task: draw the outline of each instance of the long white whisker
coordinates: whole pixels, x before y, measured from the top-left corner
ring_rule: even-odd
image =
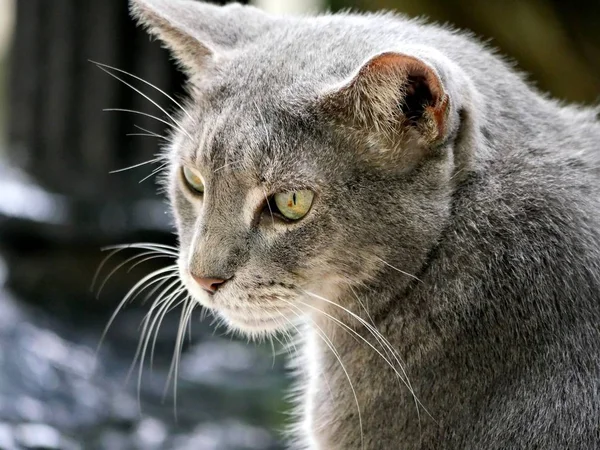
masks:
[[[108,173],[113,174],[122,172],[136,168],[149,164],[152,164],[160,161],[163,159],[160,157],[159,157],[133,165],[120,169],[113,170]]]
[[[378,259],[383,263],[389,267],[399,272],[422,283],[423,283],[423,281],[414,275],[413,275],[398,268],[390,264],[384,260],[378,257],[375,257]]]
[[[102,110],[105,112],[123,112],[135,114],[151,118],[160,122],[164,124],[173,129],[179,129],[177,126],[165,120],[148,113],[143,112],[129,109],[119,108],[106,108]],[[190,139],[192,139],[189,134],[185,133]]]
[[[158,321],[161,316],[161,311],[166,311],[171,303],[175,301],[181,292],[181,288],[176,288],[175,291],[162,298],[156,300],[155,305],[151,308],[150,315],[147,315],[148,319],[145,323],[142,332],[140,340],[140,344],[142,344],[140,360],[138,372],[138,386],[137,390],[138,396],[138,403],[140,403],[141,384],[143,373],[143,369],[145,357],[153,330]],[[151,312],[157,308],[162,304],[162,306],[154,316],[154,317],[150,323]],[[177,280],[167,287],[163,292],[167,292],[174,286],[180,282]],[[156,334],[158,333],[158,329],[156,329]],[[136,356],[139,354],[136,351]]]
[[[173,258],[169,255],[167,255],[160,253],[162,252],[158,252],[158,254],[154,254],[153,256],[149,256],[131,265],[127,270],[127,272],[131,272],[135,267],[146,262],[150,260],[162,258]]]
[[[274,218],[273,213],[271,207],[269,203],[268,197],[266,192],[263,188],[263,194],[271,217],[273,226],[274,226]]]
[[[110,72],[110,71],[98,64],[96,65],[103,71],[132,89],[153,104],[171,120],[175,126],[191,140],[192,138],[177,120],[165,109],[163,107],[140,90],[116,75]]]
[[[170,271],[177,270],[176,266],[174,270],[173,266],[167,266],[169,267],[162,268],[155,271],[146,276],[139,281],[134,286],[125,296],[118,305],[113,313],[110,318],[102,334],[101,335],[99,343],[96,350],[96,354],[97,354],[103,342],[110,327],[118,314],[124,306],[138,289],[152,279]]]
[[[178,258],[178,248],[171,246],[162,244],[146,243],[131,243],[129,244],[123,244],[107,246],[100,249],[103,251],[112,251],[100,263],[94,275],[90,289],[92,291],[94,290],[98,277],[108,260],[117,253],[123,250],[132,248],[133,249],[137,249],[154,250],[161,253],[168,254],[175,258]]]
[[[272,353],[272,365],[271,370],[273,370],[275,366],[276,353],[272,335],[270,335],[269,338],[269,343],[271,347]]]
[[[174,410],[175,418],[177,421],[177,389],[179,366],[181,354],[185,337],[185,331],[186,325],[192,314],[195,304],[194,302],[189,301],[182,309],[179,328],[178,330],[172,363],[167,380],[167,386],[168,386],[171,376],[173,376],[174,400]]]
[[[352,287],[353,286],[349,286],[349,288],[355,297],[361,307],[362,307],[371,323],[373,326],[374,328],[375,326],[373,319],[370,314],[367,307],[360,299]]]
[[[144,252],[133,256],[127,259],[121,263],[111,270],[104,280],[100,286],[96,295],[96,298],[100,296],[103,289],[107,283],[116,272],[124,266],[129,263],[139,258],[143,258],[144,256],[151,255],[158,253],[155,249],[150,251]],[[161,255],[163,258],[167,256]]]
[[[185,287],[181,286],[177,291],[175,295],[173,300],[167,306],[159,320],[156,326],[154,336],[152,342],[150,357],[150,365],[152,369],[154,358],[154,351],[156,343],[158,337],[158,333],[163,320],[166,316],[172,309],[180,304],[185,302],[187,300],[184,298],[179,302],[175,302],[179,297],[186,292]]]
[[[315,332],[323,341],[331,351],[334,355],[338,361],[347,379],[355,400],[358,416],[360,429],[361,443],[361,448],[364,448],[364,438],[362,416],[359,403],[357,394],[348,372],[343,363],[340,356],[333,343],[319,325],[314,321],[311,318],[307,317],[312,323],[316,328]],[[284,299],[281,299],[296,309],[298,309],[296,306]],[[300,317],[298,313],[295,314]]]
[[[170,140],[167,137],[147,129],[140,126],[136,124],[134,124],[134,127],[142,131],[148,135],[158,138],[168,141]]]
[[[134,248],[135,249],[158,250],[170,255],[177,259],[178,255],[178,248],[170,245],[142,242],[136,243],[121,244],[106,246],[102,248],[103,251],[110,250],[121,250]]]
[[[397,353],[381,333],[376,328],[348,309],[319,295],[307,291],[303,291],[308,295],[321,300],[327,303],[337,307],[346,312],[364,326],[378,341],[382,345],[387,348],[391,352],[407,380],[408,380],[408,376],[405,371],[403,365],[398,357]],[[418,403],[417,408],[417,414],[419,418],[419,424],[420,422],[420,413],[418,407],[419,404],[429,416],[435,421],[427,409],[421,402],[412,388],[412,385],[401,377],[399,377],[409,390],[411,393],[416,403]],[[396,373],[398,372],[389,361],[378,352]],[[328,314],[319,309],[321,313],[328,315]],[[338,320],[332,317],[336,321]],[[343,325],[347,327],[344,323]]]
[[[267,141],[266,143],[267,147],[270,147],[271,143],[271,137],[269,131],[267,127],[267,123],[262,112],[259,107],[255,99],[253,102],[256,109],[261,120],[265,133]]]
[[[113,256],[117,253],[123,249],[112,249],[112,250],[100,263],[95,273],[90,287],[90,291],[93,292],[99,275],[107,262]],[[107,250],[109,249],[104,249]]]
[[[358,302],[363,308],[372,325],[372,329],[369,330],[380,344],[387,355],[391,354],[391,355],[399,366],[406,378],[409,388],[412,393],[413,389],[410,380],[404,368],[404,362],[396,350],[391,345],[387,340],[375,326],[374,322],[367,309],[360,299],[357,294],[351,286],[349,286],[351,291]],[[418,415],[419,413],[417,408]]]
[[[192,116],[189,113],[180,103],[171,96],[164,91],[153,84],[142,78],[126,71],[106,64],[89,60],[94,64],[98,66],[110,69],[122,73],[142,82],[161,93],[170,100],[177,106],[192,120],[193,120]]]
[[[216,173],[221,170],[229,166],[235,165],[240,163],[243,161],[239,160],[237,160],[225,164],[218,168],[213,171],[213,173]]]
[[[158,173],[169,165],[169,163],[168,162],[161,165],[157,168],[155,169],[148,175],[139,181],[140,184],[154,175]]]
[[[140,359],[140,370],[143,368],[143,361],[145,353],[141,353],[144,350],[157,317],[171,298],[173,296],[167,292],[177,284],[173,282],[165,288],[153,303],[149,310],[142,319],[140,337],[130,368],[126,377],[126,382],[127,384],[135,368],[138,358]],[[139,401],[140,384],[141,374],[138,373],[138,384],[137,388],[138,392],[138,405]],[[153,313],[158,309],[157,314],[153,316]]]
[[[291,353],[289,349],[293,348],[294,354],[299,354],[295,341],[294,337],[289,329],[281,328],[281,332],[287,340],[286,350],[288,348],[288,352]],[[279,316],[285,320],[296,332],[296,336],[301,336],[300,330],[297,327],[297,326],[280,312],[279,311]]]
[[[167,141],[165,142],[170,142],[169,139],[163,136],[157,134],[143,133],[127,133],[126,136],[150,137],[161,139]]]
[[[412,389],[409,385],[404,378],[393,365],[389,359],[381,353],[381,352],[362,336],[349,326],[333,316],[332,316],[326,312],[304,302],[300,301],[302,305],[311,309],[321,314],[330,319],[340,326],[346,331],[350,333],[358,338],[365,343],[371,348],[386,362],[399,378],[412,393]]]
[[[173,272],[169,274],[163,276],[148,283],[144,288],[139,290],[137,294],[133,297],[132,297],[131,301],[135,300],[144,290],[148,289],[151,285],[156,284],[144,297],[141,303],[143,304],[157,292],[161,288],[171,280],[180,278],[174,269]]]

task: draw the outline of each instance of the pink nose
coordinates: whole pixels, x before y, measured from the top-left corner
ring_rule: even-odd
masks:
[[[198,276],[191,274],[197,284],[205,290],[212,294],[214,294],[220,286],[224,284],[226,280],[214,278],[207,278]]]

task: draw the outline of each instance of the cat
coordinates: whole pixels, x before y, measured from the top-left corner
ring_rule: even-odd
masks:
[[[439,449],[600,449],[600,127],[597,109],[562,105],[532,88],[510,65],[467,33],[390,13],[366,14],[343,13],[301,17],[271,15],[249,6],[217,6],[189,0],[130,0],[132,15],[169,49],[187,76],[189,97],[178,113],[164,157],[168,167],[164,180],[179,238],[178,272],[191,298],[219,316],[230,328],[256,338],[294,329],[301,346],[293,362],[299,378],[298,420],[289,445],[310,450]]]

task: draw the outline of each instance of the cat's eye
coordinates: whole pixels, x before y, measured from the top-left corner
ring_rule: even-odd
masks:
[[[183,176],[188,187],[193,191],[198,194],[203,194],[205,189],[203,180],[199,173],[193,169],[189,168],[190,167],[183,166],[182,170]]]
[[[312,205],[314,198],[314,193],[309,190],[298,190],[300,191],[295,191],[279,193],[274,195],[273,198],[275,205],[279,213],[285,218],[291,220],[298,220],[304,217],[309,211]]]

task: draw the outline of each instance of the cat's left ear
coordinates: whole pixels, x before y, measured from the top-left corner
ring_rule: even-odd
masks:
[[[193,0],[130,0],[131,14],[153,35],[160,39],[181,64],[190,78],[194,78],[218,64],[219,58],[223,58],[229,50],[239,47],[251,41],[267,28],[271,22],[270,16],[256,8],[235,4],[219,6]]]
[[[451,133],[456,121],[456,107],[457,99],[450,94],[447,84],[449,80],[444,80],[438,64],[433,60],[397,52],[384,52],[370,58],[348,79],[322,93],[319,102],[330,118],[361,134],[367,134],[371,142],[375,138],[385,140],[384,145],[388,148],[398,145],[406,149],[406,142],[410,141],[415,147],[430,148],[442,144]],[[449,75],[446,70],[443,75]]]

